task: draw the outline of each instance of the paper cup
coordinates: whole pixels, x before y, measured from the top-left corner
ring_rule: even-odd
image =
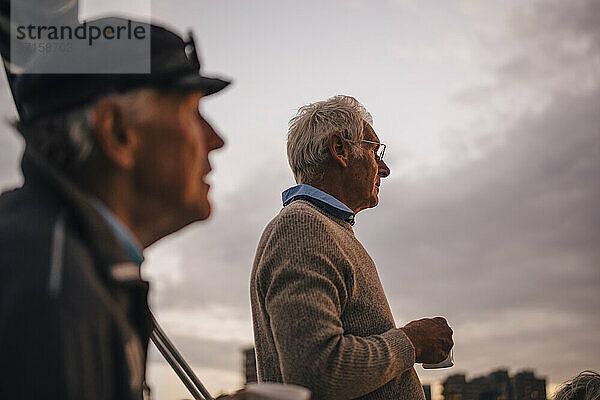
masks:
[[[296,385],[277,383],[265,382],[263,383],[251,383],[246,386],[246,398],[249,400],[310,400],[310,391],[307,389]]]

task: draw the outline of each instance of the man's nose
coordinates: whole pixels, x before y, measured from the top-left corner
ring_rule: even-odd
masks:
[[[224,147],[225,143],[223,138],[214,130],[212,130],[211,140],[210,138],[211,147],[210,145],[211,150],[215,150]]]
[[[204,128],[207,133],[207,142],[209,151],[215,150],[224,147],[225,142],[223,138],[217,133],[209,122],[204,118],[202,118],[202,123],[203,121]]]
[[[378,175],[383,178],[389,176],[390,172],[391,172],[389,168],[386,163],[382,160],[381,159],[378,163]]]

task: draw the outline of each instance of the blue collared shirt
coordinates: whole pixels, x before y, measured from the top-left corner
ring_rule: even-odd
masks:
[[[318,207],[325,212],[335,217],[354,225],[355,219],[355,213],[343,203],[333,196],[314,187],[306,184],[300,184],[287,189],[282,194],[283,205],[286,206],[292,202],[301,199],[309,202]]]
[[[130,261],[140,266],[144,260],[142,248],[138,240],[134,236],[132,232],[126,227],[108,207],[97,198],[92,198],[91,203],[94,207],[106,221],[112,230],[120,244],[121,244],[130,258]]]

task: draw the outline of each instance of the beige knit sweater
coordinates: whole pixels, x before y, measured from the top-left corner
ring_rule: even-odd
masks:
[[[408,338],[395,324],[374,263],[366,251],[355,237],[350,224],[330,216],[304,200],[297,200],[284,208],[267,226],[260,240],[251,276],[251,300],[259,380],[297,384],[309,388],[313,393],[313,399],[425,399],[418,376],[413,367],[415,360],[414,347]]]

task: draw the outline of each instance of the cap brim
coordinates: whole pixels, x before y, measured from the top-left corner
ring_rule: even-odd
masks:
[[[231,81],[220,79],[221,78],[208,77],[195,74],[196,75],[188,75],[180,78],[173,82],[172,86],[175,87],[187,90],[199,90],[206,96],[216,93],[220,91],[229,85]]]

